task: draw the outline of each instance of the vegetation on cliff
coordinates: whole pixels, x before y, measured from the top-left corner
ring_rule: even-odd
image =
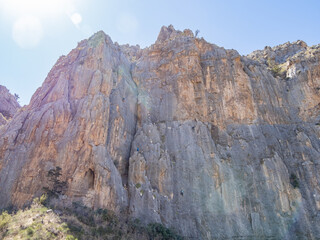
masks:
[[[44,194],[41,198],[34,199],[32,204],[24,209],[5,211],[3,210],[0,216],[0,239],[63,239],[67,240],[107,239],[137,239],[141,240],[154,239],[183,239],[171,229],[167,228],[159,223],[151,223],[147,225],[143,225],[139,219],[130,220],[117,216],[111,211],[104,209],[93,210],[78,203],[74,203],[68,208],[55,208],[47,206],[47,200]]]

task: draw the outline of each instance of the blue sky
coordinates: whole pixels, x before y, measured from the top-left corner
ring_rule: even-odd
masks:
[[[188,28],[194,31],[197,29],[201,30],[199,36],[222,47],[236,49],[240,54],[245,55],[257,49],[262,49],[266,46],[274,46],[289,41],[303,40],[309,45],[320,44],[320,1],[314,0],[297,1],[277,0],[211,0],[185,1],[165,0],[158,1],[146,0],[0,0],[0,66],[0,84],[6,86],[11,92],[19,94],[21,105],[28,104],[33,93],[42,83],[59,56],[68,54],[81,40],[89,37],[95,32],[102,30],[120,44],[128,43],[133,45],[138,44],[142,47],[148,46],[155,41],[162,25],[172,24],[176,29],[182,30]]]

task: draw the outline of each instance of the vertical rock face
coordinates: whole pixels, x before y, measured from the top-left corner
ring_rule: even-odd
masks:
[[[8,120],[10,120],[18,110],[20,107],[19,103],[18,103],[16,98],[12,95],[6,87],[0,85],[0,126],[6,124]]]
[[[125,211],[128,216],[142,219],[146,222],[156,221],[175,228],[188,239],[320,239],[320,214],[319,164],[320,154],[319,133],[320,46],[309,47],[303,42],[289,43],[255,52],[247,56],[241,56],[234,50],[226,50],[195,37],[190,30],[178,31],[171,26],[162,28],[156,43],[145,49],[115,44],[102,31],[82,42],[65,57],[60,58],[49,74],[42,87],[37,90],[29,105],[0,130],[0,185],[0,205],[4,207],[12,204],[21,206],[47,189],[59,193],[59,201],[64,204],[80,201],[93,208],[109,208],[119,213]],[[60,174],[58,187],[49,176],[53,171]]]
[[[128,196],[127,191],[124,187],[128,177],[128,161],[131,143],[135,133],[136,123],[136,103],[137,99],[136,86],[130,75],[130,63],[117,46],[104,33],[99,32],[87,41],[83,41],[66,57],[61,57],[51,71],[42,87],[37,90],[26,110],[22,112],[3,129],[4,136],[1,140],[1,184],[6,187],[1,190],[0,205],[6,205],[10,203],[20,206],[33,197],[42,193],[44,187],[54,191],[56,186],[48,178],[48,171],[61,168],[60,172],[61,176],[60,181],[64,183],[65,187],[59,190],[63,196],[62,200],[83,201],[86,205],[109,208],[118,211],[128,205]]]

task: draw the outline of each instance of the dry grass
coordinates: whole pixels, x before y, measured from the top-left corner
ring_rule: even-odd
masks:
[[[117,216],[111,211],[104,209],[100,209],[95,211],[78,203],[74,203],[71,208],[50,209],[44,206],[46,200],[43,196],[42,198],[34,200],[32,205],[24,210],[20,210],[11,214],[4,212],[0,215],[0,239],[8,240],[25,239],[35,240],[38,239],[64,239],[69,240],[106,239],[123,240],[130,239],[134,240],[163,239],[183,239],[172,230],[167,228],[161,224],[155,223],[147,225],[143,225],[139,220],[131,220]]]

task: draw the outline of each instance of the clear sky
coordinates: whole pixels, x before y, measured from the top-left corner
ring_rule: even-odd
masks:
[[[95,32],[102,30],[120,44],[128,43],[132,45],[138,44],[142,47],[150,46],[155,41],[162,25],[172,24],[176,29],[182,30],[188,28],[194,31],[200,30],[199,36],[222,47],[236,49],[240,54],[245,55],[257,49],[262,49],[266,46],[274,46],[289,41],[303,40],[309,45],[320,44],[320,0],[314,0],[206,0],[186,0],[182,1],[174,0],[75,0],[0,0],[0,84],[6,86],[11,92],[19,94],[21,105],[28,104],[33,93],[42,83],[59,56],[68,54],[81,40],[89,37]]]

